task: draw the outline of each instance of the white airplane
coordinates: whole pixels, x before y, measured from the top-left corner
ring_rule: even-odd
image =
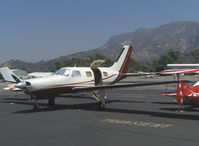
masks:
[[[56,96],[63,93],[71,93],[88,92],[92,93],[94,99],[98,101],[98,105],[100,109],[105,108],[105,102],[106,98],[105,94],[105,90],[109,89],[118,88],[131,87],[156,85],[172,83],[176,83],[179,81],[168,81],[158,82],[136,83],[114,84],[119,81],[125,77],[128,70],[128,65],[130,61],[131,57],[132,50],[133,46],[125,45],[120,55],[115,63],[110,67],[100,67],[104,60],[97,60],[92,63],[90,67],[66,67],[62,68],[56,72],[52,75],[40,78],[36,78],[32,79],[22,80],[15,76],[14,74],[10,73],[8,76],[12,77],[15,81],[14,88],[21,89],[25,93],[31,96],[31,98],[35,100],[35,103],[33,108],[34,112],[39,110],[39,106],[37,102],[38,99],[48,99],[48,105],[54,105]],[[9,89],[12,90],[13,87]]]
[[[167,69],[160,72],[158,74],[166,75],[179,74],[185,74],[198,73],[199,71],[199,64],[167,64],[167,67],[172,69]]]
[[[199,64],[167,64],[167,67],[199,67]]]
[[[0,72],[5,82],[16,82],[10,75],[10,74],[14,74],[17,77],[21,79],[24,79],[37,78],[45,77],[53,74],[53,72],[37,72],[27,73],[26,71],[18,69],[10,69],[7,67],[2,67],[1,69],[0,67]]]

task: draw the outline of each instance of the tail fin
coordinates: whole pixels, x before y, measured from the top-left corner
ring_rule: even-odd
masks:
[[[120,55],[117,60],[110,68],[111,69],[115,71],[118,71],[120,73],[127,73],[128,69],[128,67],[131,57],[132,49],[133,47],[128,45],[124,45],[126,46],[123,46],[123,49]]]
[[[22,80],[20,79],[7,67],[2,67],[1,69],[0,67],[0,71],[5,81],[10,82],[19,82]]]
[[[181,83],[178,83],[176,91],[176,99],[179,104],[183,104],[184,98],[186,96],[185,93],[185,89],[186,91],[189,87],[188,83],[184,82],[179,82]]]

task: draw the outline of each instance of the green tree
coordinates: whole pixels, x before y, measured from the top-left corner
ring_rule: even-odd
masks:
[[[194,63],[198,63],[199,61],[199,49],[194,49],[196,50],[193,50],[189,53],[193,56],[194,60]]]
[[[58,61],[57,60],[54,64],[55,68],[55,70],[57,70],[61,68],[62,66],[62,64]]]
[[[101,65],[104,66],[111,66],[113,63],[114,62],[110,59],[102,55],[98,54],[94,54],[94,55],[87,56],[86,58],[74,58],[74,57],[64,60],[63,63],[58,62],[58,61],[54,63],[55,68],[56,70],[62,67],[71,67],[75,66],[80,67],[89,67],[92,62],[96,60],[105,60],[105,63]]]
[[[137,72],[141,71],[146,72],[152,71],[152,69],[150,69],[150,67],[141,63],[138,62],[133,59],[132,58],[129,64],[129,67],[128,72]]]
[[[153,60],[153,67],[156,72],[158,72],[164,70],[164,69],[167,64],[176,63],[180,55],[180,52],[176,51],[172,50],[174,49],[169,49],[168,52],[167,52],[160,57],[160,58]]]

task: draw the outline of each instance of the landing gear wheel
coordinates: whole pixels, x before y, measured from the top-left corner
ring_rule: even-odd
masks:
[[[39,105],[37,104],[36,103],[33,107],[33,112],[39,112]]]
[[[98,104],[98,109],[101,110],[105,109],[105,104],[101,101],[99,101]]]
[[[51,98],[48,100],[48,104],[53,106],[54,104],[55,106],[55,98]]]

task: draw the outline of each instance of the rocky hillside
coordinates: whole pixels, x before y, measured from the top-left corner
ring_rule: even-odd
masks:
[[[145,63],[145,62],[149,62],[155,58],[156,58],[165,53],[168,49],[173,48],[171,49],[177,50],[182,53],[187,53],[192,50],[195,49],[199,49],[199,22],[175,22],[177,23],[173,23],[162,25],[156,28],[148,29],[139,29],[134,32],[121,34],[114,36],[111,37],[106,44],[99,48],[87,52],[90,53],[96,53],[96,52],[100,53],[100,52],[105,55],[109,54],[111,58],[116,56],[120,50],[121,45],[126,44],[130,44],[134,45],[133,56],[136,60]]]
[[[17,60],[18,61],[10,61],[2,64],[1,66],[8,66],[12,68],[17,68],[24,69],[28,71],[47,70],[52,69],[55,61],[63,62],[66,59],[72,57],[85,57],[90,54],[95,54],[97,53],[102,54],[110,58],[116,58],[121,50],[121,46],[125,44],[129,44],[134,46],[133,54],[133,58],[138,61],[144,63],[150,63],[154,59],[159,57],[163,54],[169,49],[173,49],[178,51],[182,53],[185,60],[186,60],[186,56],[189,56],[188,62],[192,61],[191,60],[189,52],[194,49],[199,49],[199,22],[175,22],[177,23],[172,23],[159,26],[160,27],[150,29],[142,28],[130,33],[125,33],[113,36],[108,40],[106,44],[96,49],[91,50],[84,52],[82,52],[67,56],[63,56],[52,60],[46,61],[41,61],[34,64],[32,63],[28,63]],[[187,61],[183,63],[188,63]]]

